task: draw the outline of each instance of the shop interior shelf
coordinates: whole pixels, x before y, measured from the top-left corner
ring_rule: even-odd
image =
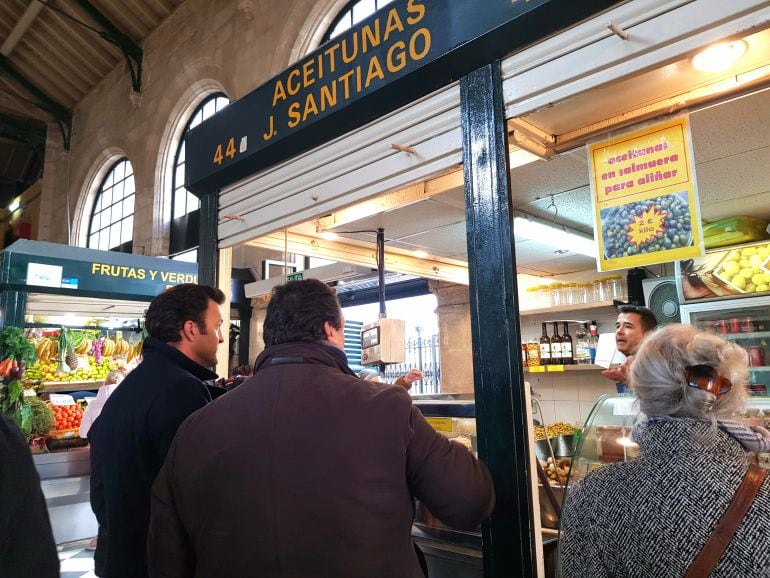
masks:
[[[615,302],[611,301],[603,301],[580,304],[567,305],[533,309],[520,309],[520,316],[529,316],[547,314],[564,313],[570,313],[587,310],[599,309],[613,306]],[[553,320],[560,321],[585,321],[582,319],[564,319],[560,318]]]
[[[748,332],[736,333],[720,334],[721,337],[728,340],[734,340],[738,341],[746,339],[759,338],[770,338],[770,331],[762,331],[758,332]]]
[[[598,371],[607,369],[599,365],[587,364],[585,365],[555,365],[527,366],[523,367],[525,372],[539,373],[546,372],[555,372],[557,373],[567,371]]]

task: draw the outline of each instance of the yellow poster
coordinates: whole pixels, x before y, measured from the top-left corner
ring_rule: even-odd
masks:
[[[597,261],[600,272],[696,257],[704,254],[700,222],[700,215],[689,128],[687,117],[682,117],[589,145],[589,162],[591,174],[591,188],[595,217],[595,228],[599,252]]]

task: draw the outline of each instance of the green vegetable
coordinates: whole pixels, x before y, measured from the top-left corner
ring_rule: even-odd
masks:
[[[43,401],[36,397],[29,397],[24,399],[24,406],[29,408],[31,412],[29,423],[29,433],[25,432],[28,435],[45,435],[53,428],[55,419],[53,410]]]
[[[9,358],[15,359],[19,364],[28,365],[34,363],[36,356],[34,344],[25,337],[23,329],[11,326],[7,326],[0,330],[0,359]]]

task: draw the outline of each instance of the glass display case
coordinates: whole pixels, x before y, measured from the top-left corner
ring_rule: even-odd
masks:
[[[770,385],[770,296],[736,299],[682,305],[682,322],[713,332],[740,345],[747,350],[750,368],[750,379],[749,390],[753,395],[765,396]]]

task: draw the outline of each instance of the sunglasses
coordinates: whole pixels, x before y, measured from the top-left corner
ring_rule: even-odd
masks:
[[[732,384],[729,380],[717,374],[716,369],[708,365],[694,365],[685,367],[685,378],[689,386],[709,392],[718,398],[731,390]]]

